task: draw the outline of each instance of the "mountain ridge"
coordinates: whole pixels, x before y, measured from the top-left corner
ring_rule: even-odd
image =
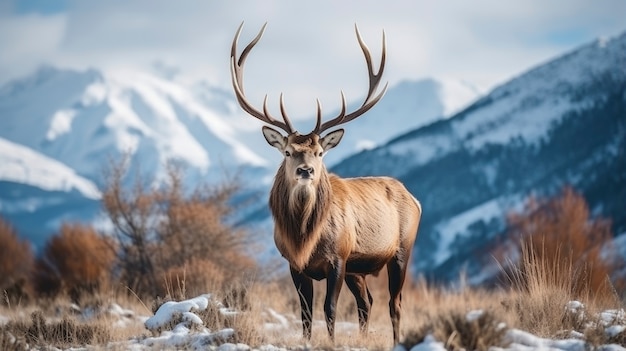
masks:
[[[424,214],[414,262],[416,270],[434,279],[457,280],[462,271],[478,276],[489,265],[472,263],[470,258],[482,250],[504,230],[504,214],[519,207],[529,194],[551,196],[563,186],[572,185],[586,197],[594,213],[613,218],[615,233],[620,234],[626,231],[626,219],[620,206],[626,196],[626,172],[624,160],[624,137],[626,109],[626,70],[620,63],[626,48],[626,33],[609,40],[595,41],[529,70],[495,89],[452,117],[400,135],[383,146],[356,154],[331,169],[342,176],[373,175],[389,175],[399,178],[423,202]]]

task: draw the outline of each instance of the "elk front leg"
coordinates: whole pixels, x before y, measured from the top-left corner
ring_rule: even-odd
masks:
[[[311,338],[312,320],[313,286],[311,278],[296,270],[290,267],[292,279],[299,297],[301,309],[301,316],[303,331],[303,337],[308,340]]]
[[[338,299],[343,283],[345,276],[345,261],[341,260],[337,260],[334,264],[329,273],[327,279],[327,289],[325,303],[325,312],[327,327],[330,338],[334,341],[334,331],[336,315],[336,307]]]

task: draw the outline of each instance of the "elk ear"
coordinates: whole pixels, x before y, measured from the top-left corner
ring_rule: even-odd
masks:
[[[278,149],[282,153],[286,146],[287,142],[287,138],[285,137],[279,132],[267,126],[262,126],[262,132],[267,142],[272,146]]]
[[[338,130],[328,133],[327,135],[320,139],[320,144],[325,152],[333,148],[338,145],[342,138],[344,134],[344,129],[338,129]]]

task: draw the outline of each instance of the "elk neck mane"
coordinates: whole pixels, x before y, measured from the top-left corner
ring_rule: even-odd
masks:
[[[286,178],[284,161],[279,168],[270,195],[269,204],[274,218],[277,234],[285,249],[291,257],[287,257],[294,266],[301,268],[306,264],[322,234],[322,229],[328,217],[332,193],[331,186],[328,173],[324,170],[319,173],[320,177],[316,186],[291,186]]]

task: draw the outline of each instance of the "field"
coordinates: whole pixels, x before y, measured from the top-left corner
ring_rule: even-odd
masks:
[[[489,349],[522,350],[534,349],[579,350],[595,349],[622,350],[626,347],[626,316],[619,295],[599,297],[574,296],[568,288],[574,282],[563,280],[558,285],[539,274],[527,282],[527,289],[497,288],[487,290],[462,286],[452,289],[437,288],[420,281],[408,283],[403,294],[402,345],[392,345],[392,335],[387,308],[386,277],[382,275],[368,280],[374,299],[368,335],[359,335],[355,303],[346,288],[342,292],[339,304],[336,339],[333,343],[327,336],[322,309],[325,288],[323,282],[316,284],[313,336],[309,342],[302,339],[297,297],[290,281],[284,278],[267,281],[259,279],[227,289],[205,294],[189,294],[182,280],[171,289],[168,299],[141,300],[129,291],[102,293],[84,299],[80,306],[63,297],[26,304],[8,305],[0,310],[0,346],[1,350],[52,349],[125,350],[175,349],[264,350],[306,350],[310,349],[341,350],[402,350],[485,350]]]

